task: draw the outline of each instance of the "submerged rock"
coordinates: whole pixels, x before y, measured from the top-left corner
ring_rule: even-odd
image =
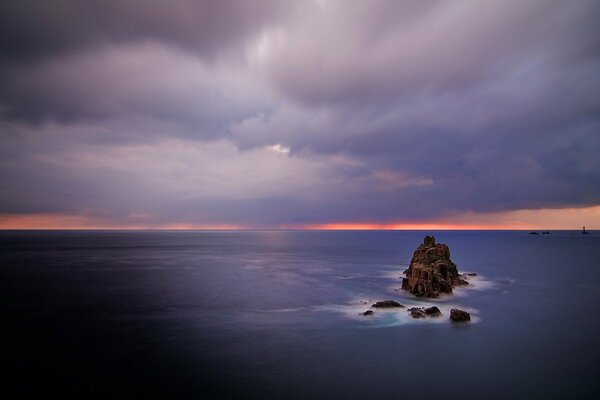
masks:
[[[372,305],[372,307],[379,308],[388,308],[399,307],[403,308],[404,306],[397,302],[393,300],[385,300],[383,301],[379,301]]]
[[[402,289],[406,290],[417,296],[421,296],[433,298],[438,297],[440,293],[452,293],[453,286],[468,285],[467,281],[461,278],[458,272],[457,267],[450,259],[450,254],[448,246],[444,244],[436,244],[434,236],[426,236],[423,243],[415,250],[409,268],[405,271],[406,277],[402,281]]]
[[[469,313],[463,310],[457,309],[451,309],[450,318],[452,321],[457,322],[466,322],[471,320],[470,315]]]
[[[438,307],[434,306],[426,308],[424,307],[414,307],[407,309],[407,310],[413,318],[414,318],[437,317],[441,315],[441,312]]]
[[[374,315],[374,312],[372,310],[368,310],[363,313],[361,314],[364,316],[370,316]]]

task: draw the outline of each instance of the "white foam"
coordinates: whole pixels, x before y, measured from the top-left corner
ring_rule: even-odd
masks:
[[[404,276],[404,272],[408,267],[407,265],[405,268],[398,270],[390,270],[380,272],[380,276],[385,278],[392,279],[397,281],[401,281]]]
[[[367,327],[380,328],[416,324],[443,324],[452,322],[449,318],[451,308],[457,308],[467,311],[471,314],[471,323],[477,323],[481,320],[478,316],[478,310],[473,308],[467,307],[454,303],[436,304],[442,314],[440,317],[413,318],[408,310],[413,307],[428,307],[432,306],[431,302],[419,301],[403,302],[404,308],[372,308],[371,305],[376,302],[371,299],[360,298],[352,301],[346,304],[332,304],[313,307],[315,311],[338,313],[349,319],[362,323]],[[363,313],[368,310],[372,310],[375,314],[368,316],[364,316]]]
[[[481,275],[473,276],[468,276],[464,275],[463,278],[470,284],[463,286],[457,286],[453,288],[453,295],[455,296],[462,297],[468,295],[468,291],[474,290],[478,291],[482,291],[496,289],[498,285],[496,281],[491,280]]]

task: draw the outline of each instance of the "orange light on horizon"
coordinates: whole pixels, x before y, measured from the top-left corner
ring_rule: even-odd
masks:
[[[556,230],[576,230],[586,226],[588,230],[598,229],[600,225],[600,205],[590,207],[555,209],[519,210],[491,213],[480,213],[468,212],[457,214],[451,217],[441,218],[435,221],[387,222],[345,221],[308,224],[252,225],[217,223],[202,223],[184,222],[162,223],[152,222],[153,215],[135,214],[123,220],[105,219],[84,214],[0,214],[0,229],[7,230],[168,230],[241,230],[264,229],[293,230],[537,230],[545,229]]]
[[[407,223],[409,224],[399,223],[382,224],[374,223],[328,223],[303,226],[303,229],[312,230],[513,230],[528,229],[521,226],[493,225],[453,224],[423,223]]]

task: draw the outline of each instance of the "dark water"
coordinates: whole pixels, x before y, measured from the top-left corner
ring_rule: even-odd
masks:
[[[359,317],[357,312],[368,309],[359,302],[392,298],[409,305],[416,302],[393,289],[400,285],[398,278],[425,232],[365,232],[0,232],[2,347],[3,365],[10,370],[3,374],[3,390],[18,389],[20,394],[49,393],[87,397],[122,397],[264,399],[394,399],[402,398],[521,399],[600,398],[600,232],[587,235],[555,232],[551,235],[530,236],[525,232],[436,232],[437,241],[448,244],[460,271],[475,271],[483,277],[469,289],[435,303],[446,314],[438,320],[414,321],[403,311],[377,312],[374,318]],[[452,305],[471,310],[475,321],[464,326],[448,322],[447,311]]]

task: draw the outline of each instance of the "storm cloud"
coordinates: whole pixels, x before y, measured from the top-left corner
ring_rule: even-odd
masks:
[[[91,4],[67,0],[43,2],[7,2],[0,6],[0,175],[0,215],[80,215],[137,226],[224,224],[254,227],[278,227],[346,221],[391,222],[431,221],[459,214],[600,206],[600,62],[600,7],[596,1],[333,1],[295,2],[265,1],[120,1]]]

